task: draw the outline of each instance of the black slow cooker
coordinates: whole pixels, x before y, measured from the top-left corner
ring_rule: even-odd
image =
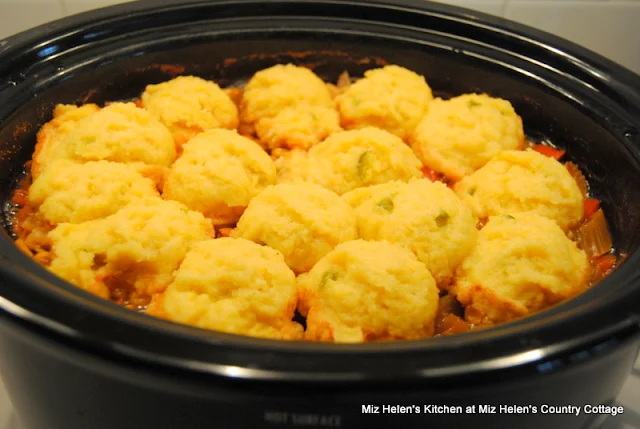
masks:
[[[393,62],[423,74],[440,95],[481,91],[510,100],[523,119],[529,137],[547,140],[567,150],[567,157],[586,170],[594,193],[603,203],[618,254],[625,261],[610,276],[580,296],[528,318],[491,329],[429,340],[345,345],[269,341],[202,330],[148,317],[92,296],[52,275],[14,246],[6,224],[0,236],[0,372],[24,429],[194,429],[275,427],[362,428],[594,428],[602,416],[620,411],[610,408],[638,353],[640,330],[640,76],[574,44],[518,24],[463,9],[415,0],[391,1],[285,0],[165,1],[156,0],[109,7],[54,22],[0,41],[0,198],[7,200],[33,150],[37,129],[50,118],[53,105],[129,99],[140,94],[146,84],[167,80],[178,74],[194,74],[229,85],[271,65],[288,62],[310,65],[325,79],[334,81],[344,69],[359,77],[366,69]]]

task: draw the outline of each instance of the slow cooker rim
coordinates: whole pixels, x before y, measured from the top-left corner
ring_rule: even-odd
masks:
[[[285,345],[280,342],[275,342],[267,340],[253,340],[255,339],[246,340],[247,336],[238,338],[238,336],[226,334],[222,334],[216,337],[223,339],[228,339],[232,343],[239,346],[242,343],[247,342],[247,346],[252,347],[257,344],[262,347],[272,350],[282,349]],[[626,274],[631,275],[622,269],[633,266],[640,262],[640,255],[637,251],[631,255],[626,263],[609,278],[602,282],[597,287],[603,288],[605,284],[611,283],[612,285],[616,281],[630,283],[631,280],[621,278]],[[119,319],[125,313],[119,314],[121,310],[128,311],[120,308],[111,308],[112,304],[108,302],[101,301],[97,302],[98,299],[92,296],[88,296],[80,297],[85,292],[81,291],[77,291],[80,293],[74,298],[86,303],[90,301],[95,301],[91,304],[102,306],[105,304],[104,313]],[[365,345],[362,347],[356,345],[354,351],[360,350],[365,351],[370,351],[390,353],[399,352],[397,349],[402,348],[400,344],[396,343],[390,347],[382,347],[382,351],[380,345],[372,345],[374,346]],[[441,344],[439,345],[446,345],[448,341],[449,346],[454,347],[459,346],[461,342],[467,343],[470,346],[474,343],[470,338],[479,333],[470,333],[457,338],[445,339],[439,339]],[[334,348],[331,346],[321,345],[317,347],[313,346],[307,344],[306,351],[316,353],[319,351],[325,351],[334,350],[329,353],[343,353],[351,348],[348,346],[338,346]],[[27,32],[27,34],[16,36],[16,39],[9,39],[8,46],[14,47],[18,44],[29,45],[28,40],[38,39],[41,37],[36,33]],[[7,260],[0,259],[0,271],[7,274],[16,279],[19,279],[21,273],[13,267],[9,261]],[[509,330],[515,326],[521,326],[522,323],[527,324],[532,324],[537,320],[541,318],[546,318],[554,313],[553,312],[544,312],[539,314],[544,316],[536,316],[529,318],[524,322],[512,324],[506,328],[502,327],[492,328],[495,330],[502,331],[505,329]],[[168,329],[169,323],[176,333],[179,332],[182,336],[185,327],[167,322],[161,321],[153,321],[161,324],[159,329],[163,330]],[[91,11],[87,13],[75,18],[70,18],[70,23],[75,22],[89,22],[94,15]],[[408,351],[414,348],[436,348],[436,340],[426,340],[431,342],[431,344],[425,345],[419,345],[415,343],[422,343],[420,342],[415,342],[407,347]],[[175,0],[172,2],[157,2],[163,5],[172,4],[178,5],[195,4],[201,4],[205,2],[180,2]],[[193,332],[193,335],[197,335],[197,338],[201,339],[202,335],[201,331],[194,328],[186,327],[187,331]],[[459,12],[456,8],[451,7],[447,5],[436,5],[438,9]],[[57,283],[59,285],[64,282],[56,278],[54,279],[50,279],[45,287]],[[118,5],[115,9],[122,8],[123,12],[134,6],[126,5]],[[43,268],[38,266],[43,272],[41,272],[42,276],[36,279],[39,282],[43,281],[46,283],[48,282],[42,278],[46,272]],[[140,322],[144,324],[149,321],[150,318],[143,316],[146,320],[140,319],[133,322],[135,323]],[[20,257],[24,261],[31,261],[24,255],[20,254],[16,261],[20,261]],[[376,2],[349,2],[347,3],[368,4],[379,4]],[[47,34],[57,31],[57,27],[53,27],[48,30]],[[620,72],[624,74],[626,70],[616,65]],[[145,7],[150,7],[154,2],[145,3]],[[3,237],[3,247],[8,237]],[[294,0],[287,3],[302,3]],[[254,0],[247,0],[243,3],[250,3]],[[11,246],[17,251],[17,249],[11,242]],[[4,49],[0,50],[0,55],[2,55]],[[132,316],[136,313],[131,314],[127,314],[127,316]],[[605,65],[611,66],[611,64],[607,64],[605,59]],[[2,301],[0,301],[0,307],[4,306],[2,305]],[[215,337],[217,335],[208,335],[211,337]],[[427,5],[419,5],[425,8]],[[236,3],[231,1],[225,3]],[[327,3],[325,2],[314,2],[317,3]],[[36,276],[37,278],[37,270],[35,270]],[[7,311],[6,304],[5,307],[5,311]],[[410,2],[414,4],[418,2]],[[495,334],[499,336],[503,334]],[[309,2],[301,2],[304,3],[311,3]],[[26,37],[30,35],[33,37]],[[564,316],[568,317],[566,313]],[[383,350],[386,348],[390,350]],[[15,44],[12,40],[16,41]],[[180,329],[176,328],[177,325]],[[112,12],[115,14],[115,10]],[[489,331],[485,331],[484,334]],[[484,337],[482,334],[480,337]],[[638,159],[636,155],[636,160]]]
[[[129,2],[113,5],[76,14],[34,27],[0,40],[0,55],[12,55],[30,48],[37,48],[47,41],[56,40],[82,31],[87,28],[112,19],[121,19],[125,16],[132,17],[151,10],[158,13],[212,5],[231,7],[240,4],[254,4],[258,5],[279,4],[306,6],[311,5],[325,5],[354,6],[398,10],[441,17],[467,25],[478,26],[484,28],[488,27],[507,36],[525,40],[531,44],[545,47],[563,55],[567,61],[587,68],[591,74],[599,75],[601,70],[614,69],[620,80],[635,80],[636,97],[640,91],[637,85],[638,74],[593,51],[568,40],[536,28],[482,12],[457,6],[425,0],[217,0],[213,1],[201,0],[137,0]],[[584,63],[580,58],[584,56],[589,58],[589,64]],[[592,66],[597,65],[597,69]]]

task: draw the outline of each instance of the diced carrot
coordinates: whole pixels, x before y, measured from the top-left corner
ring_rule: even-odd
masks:
[[[36,261],[42,265],[47,266],[49,266],[51,262],[52,258],[52,256],[50,252],[45,251],[41,251],[33,255],[33,257]]]
[[[17,239],[15,242],[15,243],[18,248],[29,256],[33,256],[33,254],[26,244],[22,239]]]
[[[137,106],[135,107],[141,108],[143,107],[142,102],[140,99],[138,99],[134,101],[134,104]]]
[[[441,175],[433,170],[432,170],[424,165],[421,169],[421,170],[425,178],[426,178],[433,182],[442,180],[441,179]]]
[[[563,157],[566,151],[553,148],[553,147],[541,144],[536,144],[538,145],[533,146],[533,150],[534,150],[546,156],[559,160]]]
[[[603,273],[607,273],[612,270],[616,262],[616,257],[612,254],[607,254],[597,257],[592,260],[593,264]]]
[[[452,313],[450,313],[442,320],[442,324],[440,326],[441,331],[441,335],[449,335],[461,333],[466,332],[470,330],[470,325],[459,317]]]
[[[596,199],[589,198],[584,201],[584,218],[587,219],[591,218],[598,210],[600,206],[600,201]]]

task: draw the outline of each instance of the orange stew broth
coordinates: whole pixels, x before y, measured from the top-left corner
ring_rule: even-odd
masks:
[[[28,204],[28,193],[31,183],[30,160],[25,166],[26,172],[14,191],[11,201],[13,208],[9,221],[16,245],[27,254],[46,267],[51,261],[51,244],[46,235],[54,226],[38,218]],[[457,334],[480,328],[464,320],[464,309],[454,297],[442,291],[435,322],[435,336],[443,336]],[[136,294],[130,284],[103,279],[110,291],[110,300],[118,304],[134,310],[143,311],[158,297],[141,296]],[[589,196],[587,183],[575,164],[565,163],[583,191],[585,197],[584,220],[567,234],[580,246],[580,238],[577,232],[600,208],[600,201]],[[589,286],[591,286],[604,278],[617,266],[619,260],[614,253],[614,248],[608,252],[591,258],[591,274]],[[561,162],[565,152],[546,142],[540,144],[527,139],[525,146]],[[421,170],[426,179],[445,183],[450,189],[455,183],[443,174],[424,166]],[[257,142],[257,137],[251,127],[241,123],[238,128],[240,134]],[[242,89],[234,87],[225,89],[227,93],[238,106],[242,96]],[[216,237],[228,237],[235,225],[227,225],[216,228]],[[479,230],[484,226],[486,219],[480,219],[477,226]],[[134,103],[139,107],[143,106],[139,99],[128,100]],[[113,102],[105,102],[106,107]]]

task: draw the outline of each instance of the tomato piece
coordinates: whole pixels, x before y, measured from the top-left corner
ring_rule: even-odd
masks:
[[[584,215],[585,219],[589,219],[590,218],[597,212],[600,207],[600,200],[596,199],[589,198],[584,201]]]
[[[538,145],[533,146],[533,150],[546,156],[559,160],[563,157],[566,152],[565,150],[561,150],[553,148],[553,147],[541,144],[536,144]]]
[[[597,257],[592,260],[593,264],[602,272],[606,274],[607,273],[612,270],[616,263],[616,259],[615,255],[611,254],[607,254]]]
[[[437,181],[441,181],[442,178],[440,174],[431,169],[426,166],[422,166],[421,170],[425,178],[426,178],[433,182]]]
[[[12,202],[20,206],[24,206],[27,205],[28,201],[28,191],[23,189],[17,189],[14,193],[13,197],[12,198]]]

